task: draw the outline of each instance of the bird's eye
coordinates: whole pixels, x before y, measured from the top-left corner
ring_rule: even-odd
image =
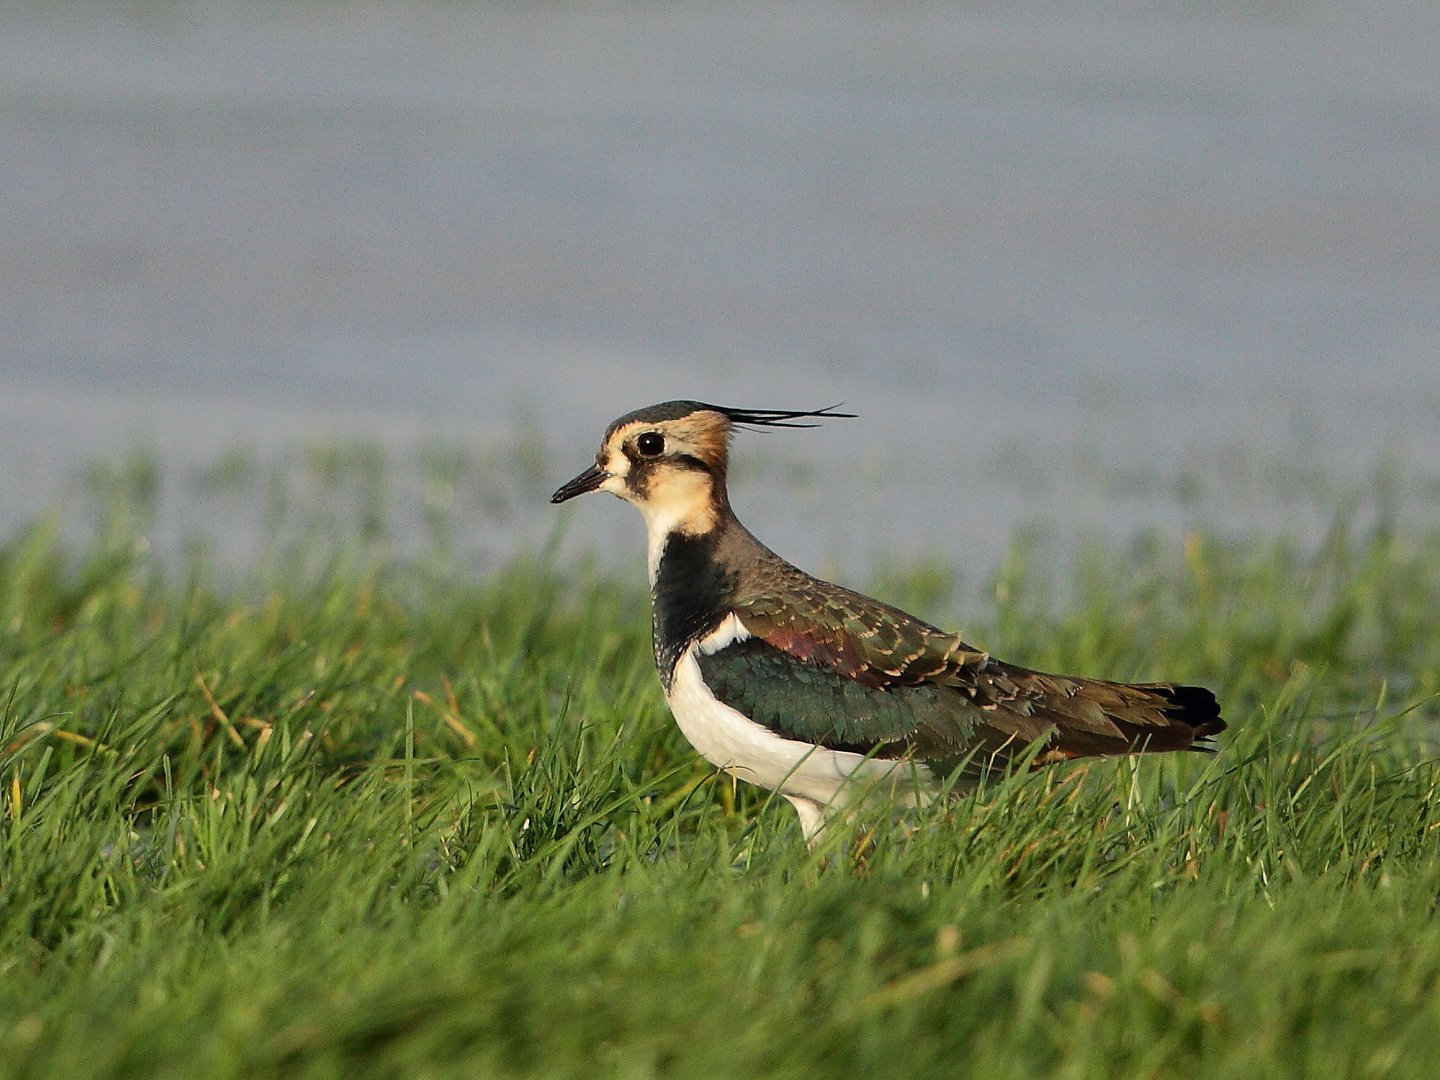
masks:
[[[644,432],[637,438],[636,445],[641,454],[650,457],[658,456],[664,449],[664,439],[662,435],[656,432]]]

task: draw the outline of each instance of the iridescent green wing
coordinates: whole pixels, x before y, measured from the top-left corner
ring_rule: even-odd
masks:
[[[734,609],[749,633],[792,655],[826,666],[862,684],[873,687],[912,686],[930,682],[943,682],[986,661],[986,654],[965,644],[959,635],[948,634],[896,608],[835,585],[812,578],[787,565],[766,567],[756,572],[734,599]]]
[[[958,635],[950,635],[898,609],[806,575],[785,563],[756,568],[734,598],[734,611],[753,638],[699,660],[706,681],[721,699],[783,736],[883,756],[911,751],[925,758],[962,756],[987,738],[982,713],[959,686],[967,681],[964,671],[987,661],[984,653],[965,645]]]
[[[1224,729],[1213,694],[1202,688],[1157,684],[1132,685],[1044,674],[993,660],[982,651],[894,607],[806,575],[785,563],[759,567],[735,598],[735,611],[751,635],[786,655],[847,679],[873,694],[851,689],[837,691],[835,729],[864,733],[872,745],[906,739],[916,752],[943,755],[979,746],[1008,755],[1043,737],[1050,757],[1073,757],[1185,748]],[[808,731],[825,727],[800,701],[806,696],[788,686],[808,673],[800,666],[782,683],[767,713],[780,723],[784,714]],[[746,658],[746,664],[776,666],[780,661]]]
[[[890,757],[913,750],[922,757],[963,755],[974,743],[981,711],[953,688],[931,682],[911,685],[873,686],[851,677],[832,666],[795,656],[756,636],[730,644],[716,653],[696,656],[703,679],[716,698],[783,737],[863,754]]]

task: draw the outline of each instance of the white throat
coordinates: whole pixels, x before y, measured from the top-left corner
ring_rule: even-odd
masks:
[[[647,539],[647,566],[649,583],[653,587],[656,581],[661,560],[667,543],[674,530],[674,522],[658,522],[649,515],[646,515]]]

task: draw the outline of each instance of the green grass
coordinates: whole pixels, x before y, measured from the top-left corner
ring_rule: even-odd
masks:
[[[1052,581],[1018,544],[991,581],[993,600],[959,621],[971,639],[1010,660],[1095,675],[1199,680],[1219,692],[1232,728],[1219,755],[1109,761],[997,778],[979,795],[901,816],[865,818],[807,851],[788,806],[714,774],[687,746],[666,713],[649,658],[647,604],[636,583],[520,559],[488,578],[337,556],[316,573],[268,569],[221,587],[200,570],[164,573],[137,557],[123,528],[69,554],[43,523],[0,552],[0,1077],[693,1077],[1296,1077],[1440,1075],[1440,773],[1429,760],[1440,689],[1440,538],[1337,533],[1318,551],[1192,538],[1180,552],[1158,541],[1087,552],[1066,581]],[[945,591],[926,566],[877,584],[893,599],[936,605]]]

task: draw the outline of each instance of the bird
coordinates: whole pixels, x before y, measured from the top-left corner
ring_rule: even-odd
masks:
[[[1176,750],[1214,750],[1212,738],[1227,728],[1211,690],[1165,682],[1133,684],[1045,673],[1006,663],[901,609],[804,572],[767,548],[737,519],[726,490],[730,443],[737,429],[807,428],[831,417],[855,417],[832,406],[814,410],[756,410],[676,399],[626,413],[606,428],[594,464],[550,496],[557,504],[594,491],[607,491],[636,506],[646,525],[654,658],[666,700],[681,731],[698,753],[719,769],[782,795],[795,807],[804,839],[812,845],[833,816],[881,794],[903,807],[926,803],[980,763],[1034,762]]]

